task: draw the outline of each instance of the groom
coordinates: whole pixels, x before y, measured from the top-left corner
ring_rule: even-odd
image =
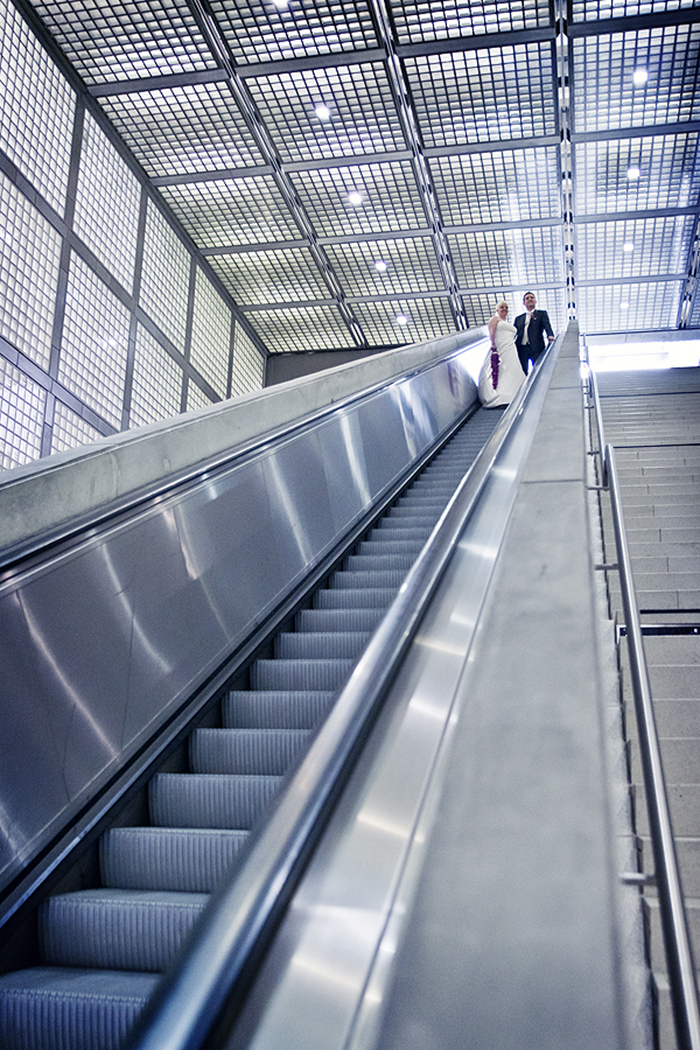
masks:
[[[533,292],[526,292],[523,298],[523,303],[527,312],[517,316],[514,321],[516,332],[515,341],[521,364],[526,375],[528,371],[528,361],[535,363],[545,349],[544,332],[548,337],[548,345],[555,339],[547,311],[536,310],[536,298]]]

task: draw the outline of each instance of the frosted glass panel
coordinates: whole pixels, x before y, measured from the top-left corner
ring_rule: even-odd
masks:
[[[73,253],[70,264],[62,347],[58,377],[64,384],[117,429],[121,423],[129,328],[129,313],[110,291],[78,257]]]
[[[180,412],[182,384],[183,379],[182,370],[176,363],[142,326],[138,326],[134,367],[130,420],[131,427],[136,427],[165,418]]]
[[[190,255],[171,227],[154,204],[149,199],[147,212],[142,274],[141,279],[140,304],[178,350],[184,351],[186,329],[190,265]]]
[[[86,112],[81,155],[74,224],[75,230],[101,261],[128,291],[132,290],[137,241],[140,194],[141,190],[137,180],[90,114]]]
[[[193,365],[222,397],[226,396],[231,327],[231,313],[219,294],[201,270],[197,268],[190,359]]]
[[[55,301],[61,248],[61,238],[33,206],[20,194],[12,183],[0,174],[0,334],[39,365],[47,369],[49,363]]]
[[[12,4],[5,0],[0,0],[0,67],[3,71],[0,89],[0,146],[23,172],[34,186],[60,214],[64,215],[75,104],[75,94],[30,31]]]
[[[232,384],[231,394],[236,396],[262,389],[264,380],[264,370],[265,364],[262,356],[241,326],[236,323],[234,331],[234,350]]]
[[[7,469],[25,464],[39,457],[41,444],[41,436],[47,392],[8,362],[0,358],[0,469]]]
[[[205,393],[190,380],[187,396],[187,412],[212,404],[210,400]]]
[[[62,403],[57,401],[55,407],[51,453],[61,452],[99,440],[103,435],[79,416]]]

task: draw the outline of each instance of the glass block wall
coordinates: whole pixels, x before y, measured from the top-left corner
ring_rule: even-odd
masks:
[[[181,236],[164,203],[144,181],[122,145],[117,143],[96,107],[42,45],[9,0],[0,0],[0,58],[4,75],[0,90],[0,470],[7,470],[48,455],[263,387],[264,359],[215,274]]]

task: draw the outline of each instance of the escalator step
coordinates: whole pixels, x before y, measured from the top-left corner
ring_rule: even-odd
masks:
[[[362,541],[357,548],[357,555],[368,555],[377,552],[384,554],[399,554],[404,555],[410,552],[415,558],[424,546],[424,534],[414,539],[397,539],[385,535],[385,530],[376,530],[376,535],[372,535],[370,539]]]
[[[275,658],[301,660],[329,659],[334,660],[347,660],[357,658],[366,646],[371,635],[370,632],[320,632],[282,633],[276,637],[274,646]]]
[[[376,571],[399,570],[406,574],[416,560],[416,555],[409,550],[403,553],[389,553],[378,549],[371,552],[349,555],[344,563],[343,571]]]
[[[189,893],[210,893],[232,866],[248,836],[248,831],[203,828],[136,827],[132,828],[113,828],[100,838],[100,863],[102,882],[105,887],[119,887],[124,889],[165,890]]]
[[[149,783],[149,804],[151,820],[154,825],[178,828],[215,828],[249,830],[278,792],[282,782],[282,776],[250,776],[180,773],[162,773],[153,777]]]
[[[387,511],[386,516],[389,522],[395,518],[411,518],[416,520],[416,524],[427,522],[436,522],[445,508],[446,500],[432,497],[428,499],[413,499],[409,502],[399,503]]]
[[[421,540],[424,544],[435,525],[436,517],[417,518],[410,516],[395,516],[382,519],[376,528],[384,536],[390,536],[394,540],[400,540],[404,538],[412,540]]]
[[[0,976],[0,1046],[5,1050],[28,1050],[35,1048],[47,1050],[121,1050],[134,1021],[152,994],[160,978],[158,974],[45,967],[37,967]]]
[[[274,775],[283,775],[308,742],[310,735],[309,730],[221,729],[200,728],[194,731],[189,738],[190,750],[190,763],[192,771],[198,773],[220,773]]]
[[[39,911],[39,935],[43,960],[47,965],[161,972],[174,958],[209,898],[207,894],[196,893],[150,892],[100,888],[59,895],[49,898]]]
[[[331,691],[312,691],[300,692],[278,691],[232,691],[224,697],[222,704],[222,720],[225,728],[265,728],[312,729],[328,710],[335,693]]]
[[[381,587],[387,588],[392,587],[397,590],[405,579],[406,571],[399,569],[392,570],[364,571],[353,572],[342,570],[335,572],[331,577],[331,587],[339,589],[363,589]]]
[[[314,608],[322,610],[331,609],[346,609],[350,610],[361,609],[378,609],[385,610],[391,603],[396,593],[396,587],[376,587],[345,591],[326,589],[317,592],[314,596]]]
[[[295,624],[297,631],[373,631],[384,616],[384,609],[361,608],[363,609],[305,609],[296,615]]]
[[[349,676],[354,665],[352,660],[270,660],[256,660],[251,669],[251,687],[256,690],[282,690],[287,689],[291,691],[307,690],[316,691],[337,690]]]

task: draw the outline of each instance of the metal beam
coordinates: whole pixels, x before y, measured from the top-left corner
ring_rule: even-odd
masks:
[[[682,122],[653,125],[645,125],[632,128],[628,128],[585,132],[571,132],[571,141],[575,144],[601,141],[684,134],[700,133],[700,120]]]
[[[568,35],[571,39],[592,36],[603,36],[671,26],[694,24],[700,21],[700,11],[697,7],[657,13],[636,15],[620,18],[593,20],[586,22],[568,22]]]

